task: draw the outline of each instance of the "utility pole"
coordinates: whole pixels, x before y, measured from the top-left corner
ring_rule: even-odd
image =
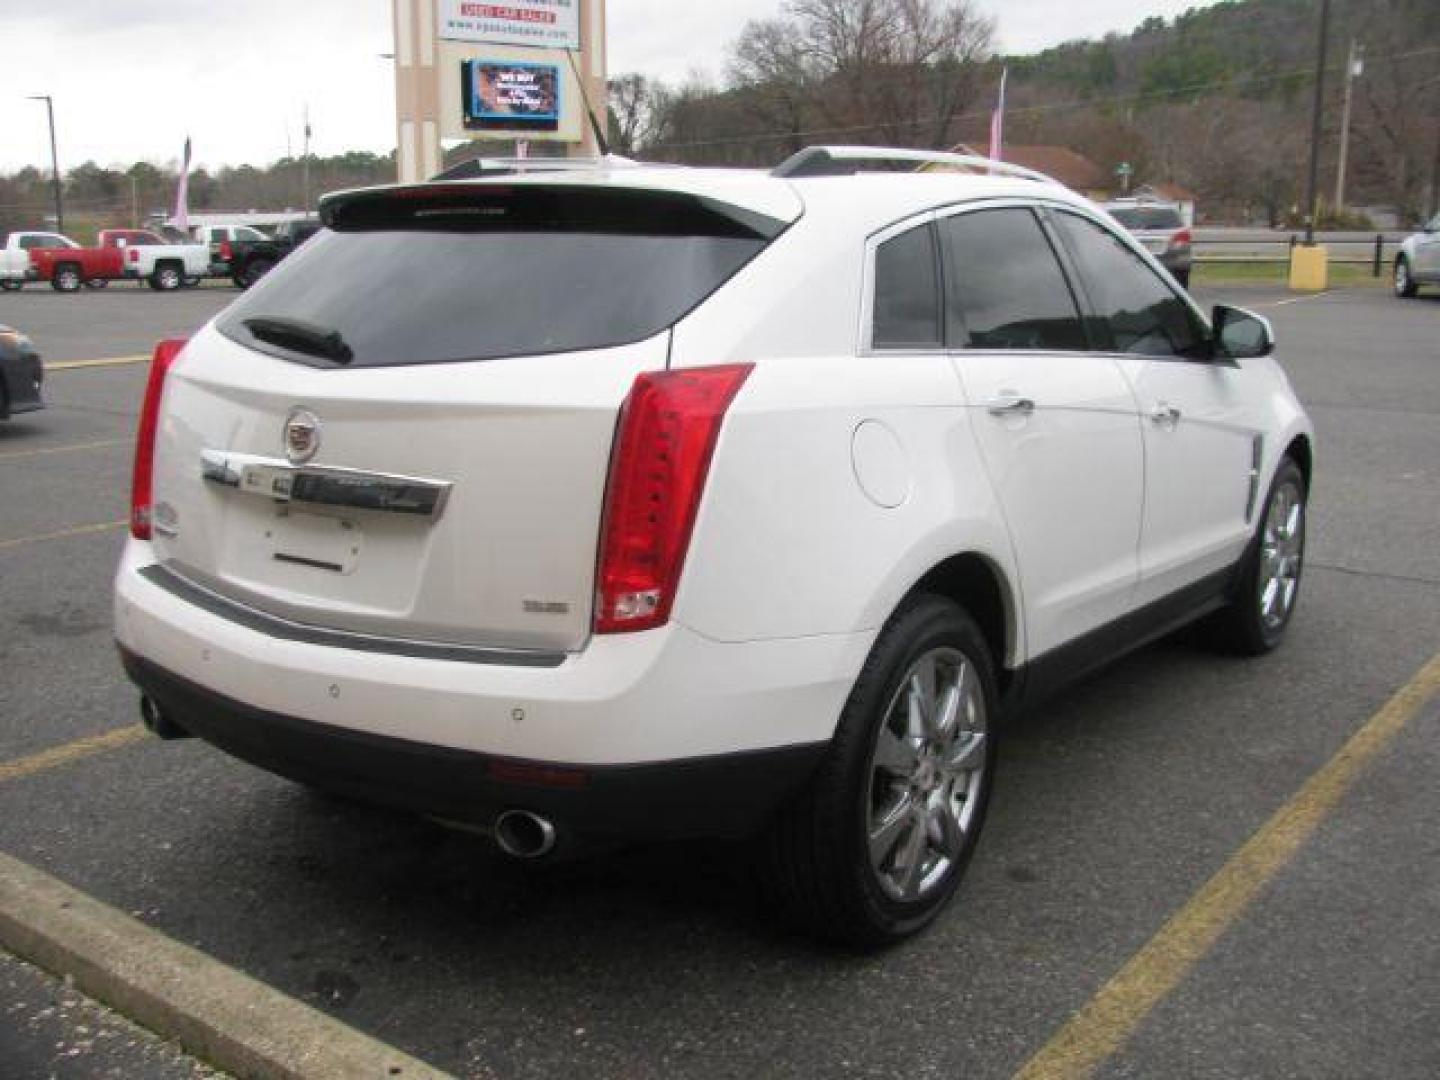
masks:
[[[1310,158],[1305,206],[1306,246],[1313,246],[1317,211],[1318,154],[1321,135],[1325,62],[1327,50],[1330,8],[1330,0],[1322,0],[1312,116]]]
[[[1345,189],[1348,155],[1348,148],[1353,89],[1353,80],[1363,74],[1363,47],[1353,37],[1350,42],[1349,54],[1345,71],[1346,77],[1340,133],[1335,201],[1336,211],[1344,210],[1345,202]]]
[[[308,102],[304,108],[303,150],[302,165],[302,209],[308,213],[310,206],[310,149],[311,129],[308,111]]]
[[[56,221],[56,232],[64,233],[62,183],[59,168],[52,99],[50,95],[30,95],[28,99],[46,102],[52,162],[52,176]]]

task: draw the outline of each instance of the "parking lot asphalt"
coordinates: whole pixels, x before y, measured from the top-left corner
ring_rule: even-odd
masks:
[[[134,739],[7,777],[3,765],[136,723],[136,695],[120,675],[109,636],[109,588],[126,508],[131,437],[144,365],[58,370],[49,379],[50,408],[0,429],[0,849],[287,993],[456,1075],[482,1077],[1008,1076],[1033,1058],[1440,649],[1440,297],[1404,302],[1372,289],[1296,297],[1275,289],[1230,289],[1222,296],[1274,319],[1283,362],[1319,429],[1304,598],[1284,648],[1254,662],[1218,657],[1181,635],[1140,652],[1060,697],[1007,735],[988,830],[956,904],[928,934],[872,957],[836,953],[787,936],[773,926],[748,885],[743,851],[719,845],[667,846],[537,872],[503,860],[483,840],[394,814],[327,800],[194,743]],[[1440,1064],[1440,804],[1434,799],[1440,707],[1433,699],[1394,735],[1309,837],[1191,963],[1100,1065],[1102,1077],[1424,1077]],[[233,294],[214,291],[163,295],[25,293],[0,297],[0,319],[33,332],[49,360],[144,353],[157,337],[193,328]],[[12,1023],[0,1007],[0,1049]]]

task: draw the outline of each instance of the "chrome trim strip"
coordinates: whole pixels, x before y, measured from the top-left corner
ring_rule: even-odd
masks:
[[[560,666],[568,658],[564,651],[520,650],[382,637],[358,632],[318,627],[278,617],[232,600],[196,583],[168,566],[156,563],[139,570],[139,575],[175,596],[217,616],[278,639],[358,651],[460,662],[520,667],[553,668]]]
[[[209,483],[280,502],[339,507],[439,519],[454,485],[450,482],[402,475],[317,465],[296,466],[283,459],[207,449],[201,451],[201,477]]]

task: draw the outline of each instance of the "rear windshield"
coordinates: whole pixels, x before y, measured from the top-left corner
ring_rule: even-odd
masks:
[[[1127,208],[1111,208],[1108,213],[1125,228],[1134,231],[1177,229],[1181,228],[1183,223],[1178,211],[1169,207],[1129,207]]]
[[[473,185],[351,195],[325,208],[325,229],[282,262],[229,309],[217,324],[222,333],[252,348],[316,366],[371,367],[486,359],[602,348],[643,341],[679,320],[758,254],[783,227],[782,222],[692,196],[605,188]]]

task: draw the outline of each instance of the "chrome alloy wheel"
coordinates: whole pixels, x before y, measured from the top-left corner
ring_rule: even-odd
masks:
[[[911,901],[923,898],[940,885],[964,850],[975,822],[987,760],[988,718],[979,674],[960,650],[941,646],[925,653],[913,663],[890,702],[878,728],[870,763],[867,833],[870,863],[880,887],[892,900]]]
[[[1303,496],[1299,485],[1293,480],[1285,480],[1272,494],[1265,521],[1261,544],[1257,594],[1260,618],[1267,631],[1275,631],[1287,621],[1295,602],[1303,560],[1304,530],[1304,513]]]

